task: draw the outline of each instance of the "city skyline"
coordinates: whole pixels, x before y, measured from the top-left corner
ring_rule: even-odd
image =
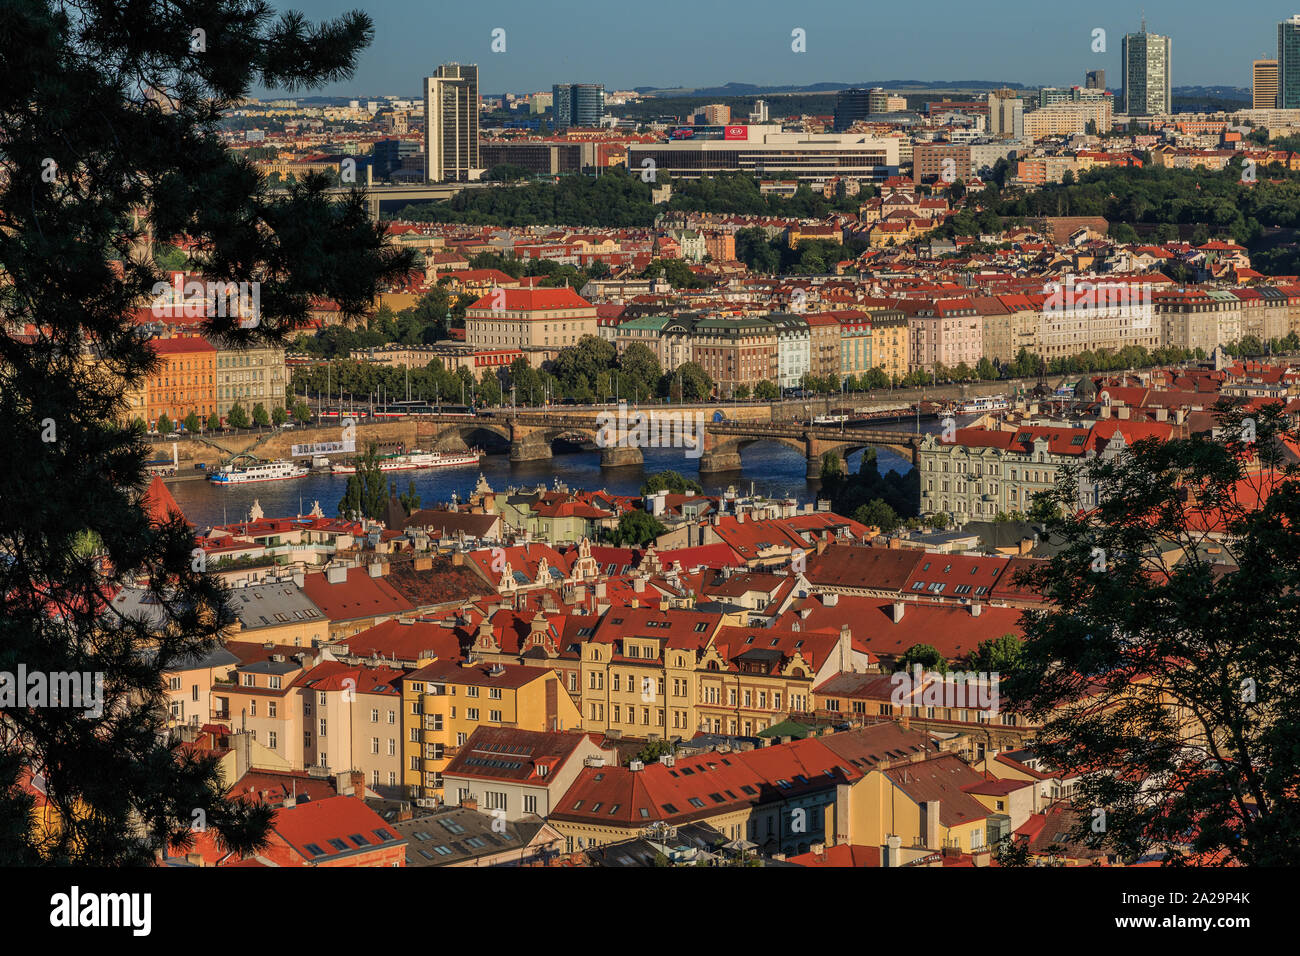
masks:
[[[1114,0],[1103,0],[1085,9],[1045,11],[1028,0],[1008,0],[995,15],[972,19],[968,8],[951,0],[939,0],[921,25],[910,8],[872,10],[835,0],[811,10],[786,10],[770,0],[755,0],[740,18],[735,12],[670,1],[657,5],[631,35],[623,10],[593,8],[562,0],[541,7],[436,9],[404,0],[370,11],[375,20],[375,42],[362,55],[352,80],[325,85],[316,95],[416,95],[420,79],[441,62],[478,63],[484,93],[547,91],[557,82],[603,83],[606,89],[713,87],[735,82],[777,86],[830,82],[854,85],[904,79],[938,83],[967,80],[1058,86],[1083,85],[1085,71],[1100,69],[1120,78],[1122,35],[1138,31],[1144,12],[1149,31],[1173,38],[1179,49],[1172,85],[1251,87],[1251,63],[1262,55],[1276,53],[1276,25],[1300,9],[1274,4],[1244,17],[1236,8],[1155,0],[1140,7]],[[349,0],[304,0],[277,4],[277,10],[299,9],[310,18],[332,17],[357,5]],[[792,52],[794,29],[804,29],[806,53]],[[1106,52],[1093,53],[1095,29],[1106,30]],[[917,57],[917,43],[925,46],[926,58]]]

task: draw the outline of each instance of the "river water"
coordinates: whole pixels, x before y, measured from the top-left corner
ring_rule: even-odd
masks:
[[[682,449],[643,449],[644,465],[602,470],[598,451],[557,452],[551,461],[512,463],[506,454],[484,456],[478,468],[471,466],[393,473],[389,477],[403,493],[413,479],[423,508],[450,501],[454,491],[463,501],[471,494],[481,473],[495,492],[511,486],[531,489],[540,483],[550,487],[557,478],[574,490],[606,490],[614,494],[636,495],[647,475],[670,469],[700,480],[707,494],[720,495],[733,485],[741,494],[755,493],[777,498],[793,498],[802,503],[814,501],[821,482],[806,479],[806,459],[796,450],[780,443],[763,441],[747,446],[742,453],[742,471],[699,478],[698,459],[687,457]],[[168,486],[188,519],[201,528],[245,519],[255,499],[267,517],[283,517],[307,512],[317,500],[326,516],[335,516],[348,476],[310,474],[299,479],[243,485],[216,485],[205,480],[177,481]],[[888,449],[878,449],[878,466],[883,473],[893,469],[906,474],[912,462]],[[860,450],[849,457],[849,470],[856,472],[862,459]]]

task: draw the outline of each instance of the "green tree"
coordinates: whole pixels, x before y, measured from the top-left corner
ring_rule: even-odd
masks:
[[[612,542],[617,546],[645,546],[667,531],[667,528],[652,515],[643,511],[630,511],[622,515],[615,530],[611,534]]]
[[[662,368],[657,356],[646,344],[635,342],[628,346],[618,360],[618,388],[620,397],[637,401],[652,397],[662,376]]]
[[[360,194],[336,200],[312,177],[275,196],[253,167],[223,144],[219,121],[254,90],[309,89],[325,82],[346,82],[374,27],[366,14],[350,13],[321,26],[257,0],[208,0],[204,4],[39,2],[6,4],[0,41],[6,108],[0,111],[1,162],[0,353],[4,354],[0,415],[15,453],[0,463],[0,551],[0,647],[8,667],[21,660],[44,671],[102,674],[103,704],[95,709],[0,705],[5,732],[0,757],[0,860],[9,865],[151,866],[159,849],[190,850],[198,818],[221,850],[246,857],[264,846],[273,808],[229,798],[214,757],[173,750],[163,675],[211,652],[236,623],[225,586],[193,560],[194,531],[178,518],[153,521],[142,506],[147,444],[123,421],[126,393],[158,370],[157,357],[131,321],[165,275],[135,249],[147,232],[159,246],[190,240],[203,251],[203,273],[216,280],[261,283],[261,323],[245,330],[233,317],[208,316],[201,331],[246,346],[284,346],[315,298],[332,299],[350,322],[407,266],[404,255],[390,256]],[[107,594],[142,579],[159,599],[150,619],[97,613]],[[34,803],[18,780],[25,772],[40,773],[52,828],[33,826]],[[115,375],[108,383],[65,347],[92,340]],[[72,545],[87,531],[103,540],[104,560],[77,553]],[[191,53],[188,37],[201,20],[208,53]],[[44,421],[57,423],[57,442],[41,442]],[[33,341],[14,333],[30,325],[43,330]]]
[[[286,410],[282,405],[278,404],[272,409],[271,418],[273,424],[278,427],[282,425],[287,421],[288,415]]]
[[[194,411],[190,411],[186,416],[183,422],[184,427],[187,432],[196,433],[200,430],[200,418]]]
[[[686,478],[674,470],[666,470],[654,473],[642,484],[640,492],[643,497],[662,491],[666,491],[672,494],[679,494],[702,493],[703,489],[699,481]]]
[[[380,519],[385,516],[390,488],[380,467],[381,459],[376,444],[371,442],[366,451],[353,460],[357,470],[349,475],[344,494],[338,506],[338,515],[355,521],[364,518]]]
[[[884,534],[891,534],[898,529],[902,522],[898,515],[890,505],[881,499],[877,498],[857,509],[853,515],[854,520],[870,527],[876,527]]]
[[[951,518],[947,513],[939,512],[930,517],[930,525],[934,530],[942,531],[949,527],[951,523]]]
[[[250,424],[248,413],[241,404],[235,403],[231,407],[227,414],[227,421],[232,428],[247,428]]]
[[[972,668],[989,673],[1009,674],[1015,670],[1018,665],[1023,646],[1021,640],[1013,634],[1006,634],[998,638],[992,638],[979,642],[972,656]]]
[[[400,503],[404,510],[406,515],[409,516],[421,507],[421,500],[416,489],[415,482],[412,478],[408,483],[408,487],[407,491],[397,496],[395,483],[390,486],[391,493],[398,498]]]
[[[1300,602],[1300,470],[1282,445],[1300,437],[1274,404],[1247,413],[1224,402],[1215,411],[1221,432],[1136,442],[1123,455],[1072,466],[1052,496],[1061,513],[1046,529],[1058,553],[1019,579],[1045,596],[1046,608],[1026,613],[1024,652],[1004,691],[1032,719],[1042,719],[1038,755],[1059,774],[1079,773],[1075,807],[1106,810],[1105,846],[1129,862],[1150,851],[1191,845],[1190,863],[1231,860],[1244,865],[1288,865],[1300,855],[1300,764],[1293,758],[1300,733],[1300,699],[1294,694],[1295,623]],[[1079,478],[1106,490],[1095,507],[1080,511],[1071,489]],[[1196,545],[1210,526],[1223,529],[1214,556]],[[1177,563],[1151,558],[1178,551]],[[1098,549],[1105,555],[1104,571],[1095,570]]]
[[[252,415],[254,424],[260,426],[266,426],[270,424],[270,418],[263,403],[259,402],[254,405]]]
[[[311,412],[309,407],[306,402],[300,400],[294,406],[294,416],[297,421],[304,424],[310,421],[311,417]]]
[[[830,451],[822,454],[820,469],[820,478],[824,481],[841,478],[844,474],[844,467],[843,460],[838,453]]]
[[[221,427],[220,417],[214,412],[208,416],[207,423],[207,430],[215,432],[220,431]]]
[[[163,435],[169,435],[173,430],[174,426],[172,420],[165,412],[160,414],[157,420],[157,431]]]
[[[655,762],[663,755],[672,755],[675,751],[675,745],[670,741],[661,739],[654,741],[650,741],[637,753],[635,759],[647,764]]]
[[[767,402],[776,401],[780,396],[780,391],[776,384],[766,379],[758,382],[754,387],[754,396],[757,400]]]
[[[750,395],[750,390],[749,386],[743,383],[738,384],[733,391],[733,397],[738,400],[743,401],[748,399]]]
[[[910,670],[918,663],[925,671],[935,671],[942,674],[947,672],[948,668],[947,660],[931,644],[917,643],[908,648],[903,654],[898,657],[895,663],[895,670]]]
[[[701,402],[711,397],[715,385],[712,380],[700,365],[694,362],[683,363],[676,371],[664,375],[660,383],[660,393],[666,396],[672,401]]]

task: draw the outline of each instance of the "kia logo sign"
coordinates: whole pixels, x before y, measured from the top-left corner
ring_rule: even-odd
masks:
[[[726,126],[724,133],[724,140],[747,140],[747,126]]]

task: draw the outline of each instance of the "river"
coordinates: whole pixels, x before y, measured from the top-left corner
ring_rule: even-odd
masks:
[[[743,449],[741,471],[699,479],[698,459],[687,457],[681,449],[643,449],[644,465],[602,470],[596,452],[557,453],[551,461],[511,463],[507,454],[485,456],[478,468],[472,466],[395,473],[389,477],[403,493],[413,479],[423,508],[450,501],[454,492],[464,501],[474,489],[480,472],[496,492],[510,486],[532,488],[539,484],[550,486],[557,478],[572,490],[606,490],[614,494],[636,495],[647,475],[670,469],[700,480],[706,493],[719,496],[731,485],[745,495],[750,491],[775,498],[793,498],[802,503],[814,501],[821,482],[806,479],[806,460],[797,450],[777,442],[757,442]],[[219,485],[206,481],[178,481],[168,486],[187,518],[201,528],[245,519],[255,499],[267,517],[283,517],[307,512],[317,500],[326,516],[335,516],[348,477],[312,473],[299,479],[243,485]],[[878,449],[878,466],[883,473],[893,469],[903,474],[912,468],[911,461],[887,449]],[[856,472],[861,462],[861,450],[849,456],[849,469]]]

